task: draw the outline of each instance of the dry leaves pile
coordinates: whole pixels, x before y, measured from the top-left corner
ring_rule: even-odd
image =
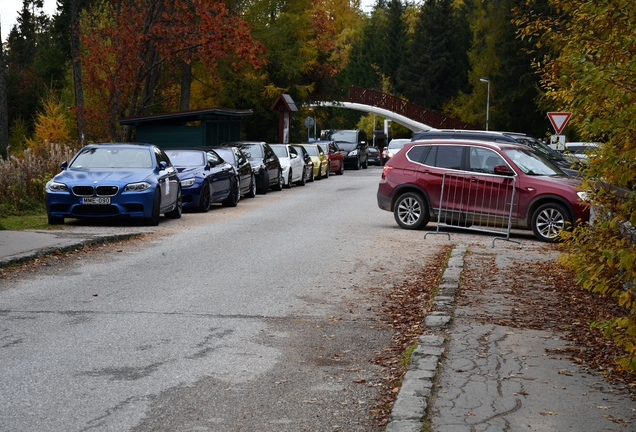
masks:
[[[501,271],[495,264],[494,256],[477,252],[467,254],[458,303],[476,306],[478,296],[473,295],[475,291],[503,297],[501,303],[506,309],[490,310],[486,307],[479,308],[484,312],[475,317],[485,323],[540,330],[560,332],[565,339],[572,342],[572,346],[557,351],[581,365],[604,375],[609,382],[622,386],[636,397],[636,374],[617,370],[614,359],[621,355],[621,351],[615,346],[611,340],[604,337],[601,330],[590,327],[590,322],[623,315],[623,310],[615,305],[614,301],[594,296],[576,284],[572,275],[556,262],[515,262],[513,267]]]
[[[407,349],[417,343],[418,337],[424,333],[424,320],[430,309],[431,301],[435,294],[434,289],[438,285],[444,269],[444,264],[454,245],[445,246],[432,260],[427,260],[418,273],[414,273],[404,282],[383,293],[384,297],[382,304],[381,315],[389,327],[394,329],[393,344],[378,353],[375,362],[383,367],[384,380],[381,390],[381,396],[375,408],[371,410],[378,420],[378,427],[386,425],[403,377],[406,372],[407,365],[403,360],[403,356]]]

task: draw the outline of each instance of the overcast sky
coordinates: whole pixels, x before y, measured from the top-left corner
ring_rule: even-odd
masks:
[[[0,12],[2,32],[2,42],[6,42],[6,39],[12,27],[16,24],[17,12],[22,9],[23,0],[0,0]],[[56,0],[44,0],[44,12],[51,17],[56,11]],[[368,12],[375,3],[376,0],[361,0],[362,11]]]

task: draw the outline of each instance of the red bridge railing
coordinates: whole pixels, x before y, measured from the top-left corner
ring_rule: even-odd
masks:
[[[478,127],[447,116],[404,100],[398,97],[370,89],[352,86],[348,90],[347,102],[364,104],[381,108],[400,114],[412,120],[423,123],[437,129],[458,129],[475,130],[479,129]]]

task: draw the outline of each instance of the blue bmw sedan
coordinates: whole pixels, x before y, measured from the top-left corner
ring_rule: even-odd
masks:
[[[178,148],[164,150],[177,170],[183,193],[183,208],[193,209],[202,212],[207,212],[211,203],[221,203],[224,207],[236,207],[241,197],[241,188],[240,179],[233,165],[225,161],[213,150]]]
[[[108,143],[88,145],[82,148],[69,163],[65,162],[61,165],[62,171],[47,183],[45,190],[47,215],[49,224],[63,224],[65,218],[87,218],[124,217],[143,218],[148,225],[158,225],[160,213],[169,218],[180,218],[182,213],[182,194],[180,182],[176,171],[165,152],[156,146],[149,144],[133,144]]]

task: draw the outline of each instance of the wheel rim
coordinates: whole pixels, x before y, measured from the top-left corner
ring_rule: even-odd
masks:
[[[536,228],[540,235],[546,238],[551,239],[555,239],[565,227],[566,222],[564,216],[558,209],[552,208],[546,208],[538,214],[536,221]]]
[[[415,198],[408,197],[399,202],[398,208],[398,216],[401,222],[409,226],[414,224],[421,218],[422,209],[419,203]]]

